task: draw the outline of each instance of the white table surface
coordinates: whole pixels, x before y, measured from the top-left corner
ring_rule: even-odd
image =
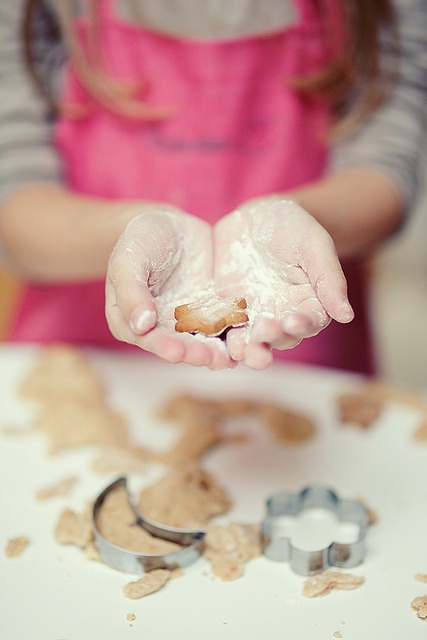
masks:
[[[117,640],[130,638],[203,640],[327,640],[339,631],[344,640],[415,640],[427,638],[427,621],[419,620],[409,606],[414,597],[427,593],[427,585],[415,581],[415,573],[427,573],[427,447],[411,439],[420,417],[417,412],[392,403],[370,431],[337,424],[335,395],[359,382],[357,377],[333,371],[279,364],[263,372],[253,372],[242,366],[232,371],[212,372],[183,365],[168,365],[155,359],[91,350],[87,355],[106,383],[112,406],[126,414],[135,437],[146,444],[158,439],[160,430],[173,440],[176,427],[159,424],[153,416],[154,410],[178,391],[218,397],[253,397],[274,400],[289,408],[304,411],[316,419],[318,434],[312,441],[291,448],[276,444],[264,429],[249,420],[239,422],[239,429],[246,428],[250,438],[244,443],[223,445],[208,453],[202,463],[230,493],[235,506],[221,521],[260,521],[264,514],[264,501],[272,493],[283,490],[297,491],[309,484],[327,484],[343,498],[361,497],[378,513],[378,523],[368,531],[365,563],[349,572],[366,577],[364,585],[353,591],[336,591],[314,600],[302,596],[303,578],[293,573],[286,563],[276,563],[262,557],[248,563],[243,577],[231,583],[212,578],[205,558],[186,568],[183,577],[168,583],[161,591],[140,600],[129,600],[122,594],[123,585],[136,578],[87,559],[78,548],[58,545],[52,531],[64,506],[79,510],[116,476],[96,475],[88,468],[95,455],[93,447],[47,456],[47,444],[40,434],[16,438],[0,433],[0,637],[5,640]],[[6,345],[0,346],[0,424],[28,425],[32,410],[17,397],[17,385],[33,364],[38,348]],[[70,496],[41,502],[34,499],[35,490],[75,473],[80,481]],[[6,559],[3,551],[9,538],[26,534],[31,543],[20,558]],[[131,612],[137,616],[131,626],[125,617]]]

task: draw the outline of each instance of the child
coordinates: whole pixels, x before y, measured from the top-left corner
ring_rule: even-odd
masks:
[[[48,108],[33,95],[23,73],[17,37],[5,43],[3,85],[7,99],[0,102],[0,124],[6,132],[4,195],[0,221],[5,265],[29,283],[11,339],[110,344],[116,339],[136,345],[165,359],[219,368],[244,360],[252,368],[265,368],[272,360],[272,349],[282,350],[287,358],[370,373],[373,367],[364,303],[363,271],[356,261],[398,228],[415,186],[415,167],[424,124],[426,14],[422,0],[396,1],[397,20],[389,2],[297,0],[230,1],[226,6],[218,0],[180,0],[90,1],[75,27],[69,2],[1,2],[1,21],[10,40],[23,14],[30,68],[50,91],[57,89],[60,110],[54,126],[55,149],[48,147],[50,128],[44,121]],[[172,315],[175,304],[192,301],[214,291],[222,295],[245,295],[250,306],[250,327],[230,330],[226,342],[174,333]],[[70,64],[62,77],[60,39],[56,29],[60,22]],[[346,286],[332,241],[344,263],[355,319],[346,295]],[[395,70],[394,25],[399,29],[400,66]],[[380,108],[380,98],[396,71],[396,83]],[[103,316],[105,286],[107,323]],[[343,130],[336,146],[330,141]]]

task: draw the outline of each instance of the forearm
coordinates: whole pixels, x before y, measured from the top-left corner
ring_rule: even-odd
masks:
[[[319,221],[331,235],[335,243],[339,256],[343,258],[362,256],[373,249],[398,228],[403,214],[403,205],[402,200],[395,186],[385,177],[374,171],[362,169],[349,169],[286,194],[295,200]]]
[[[0,212],[0,237],[5,256],[6,266],[14,275],[25,280],[42,282],[86,280],[104,277],[109,256],[119,236],[128,222],[136,213],[134,203],[113,202],[76,195],[57,185],[46,183],[30,185],[16,192],[7,199]]]

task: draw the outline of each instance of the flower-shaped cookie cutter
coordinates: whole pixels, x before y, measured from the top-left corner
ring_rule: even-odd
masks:
[[[331,488],[320,486],[307,486],[298,493],[282,492],[272,496],[266,501],[267,515],[261,525],[261,544],[264,555],[269,558],[276,561],[288,562],[291,568],[298,574],[307,576],[322,572],[330,567],[348,568],[356,566],[363,560],[365,552],[365,538],[368,526],[368,511],[359,501],[341,500]],[[279,523],[287,516],[297,516],[305,509],[327,509],[332,511],[340,522],[351,522],[357,526],[357,534],[351,543],[333,542],[324,548],[312,551],[299,548],[292,544],[291,537],[283,533]]]
[[[199,558],[204,548],[204,542],[205,532],[172,527],[155,522],[147,518],[138,512],[130,495],[128,489],[126,477],[120,477],[104,489],[97,498],[93,507],[92,516],[95,539],[95,545],[98,550],[103,561],[114,568],[127,572],[139,574],[161,568],[173,569],[187,566]],[[182,545],[180,549],[170,552],[159,554],[136,552],[117,545],[105,538],[98,527],[98,515],[107,497],[113,492],[124,487],[126,490],[129,503],[135,515],[135,526],[141,527],[154,536],[166,540]]]

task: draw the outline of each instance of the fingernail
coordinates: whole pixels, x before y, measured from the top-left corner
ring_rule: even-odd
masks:
[[[301,319],[300,317],[290,313],[283,318],[282,323],[282,327],[285,331],[289,331],[292,332],[301,328]]]
[[[157,316],[155,311],[146,308],[142,308],[138,307],[133,313],[130,320],[130,326],[133,332],[140,335],[145,333],[152,329],[156,324],[157,320]]]
[[[354,311],[347,298],[343,302],[342,306],[343,312],[343,317],[349,320],[353,319],[354,315]]]

